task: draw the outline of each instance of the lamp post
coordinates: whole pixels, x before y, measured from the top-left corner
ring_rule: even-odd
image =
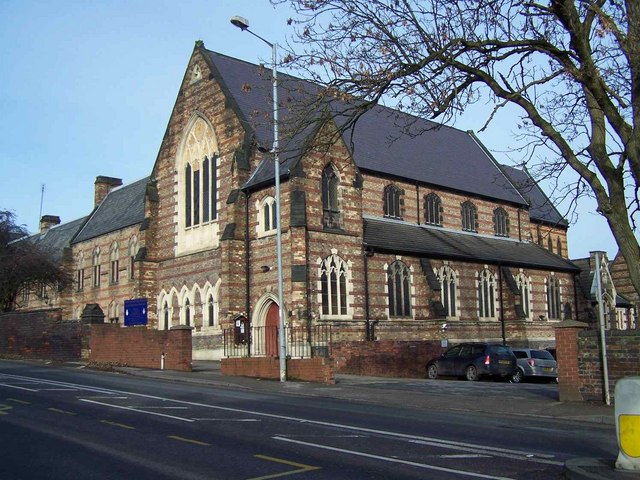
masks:
[[[278,133],[278,116],[277,73],[276,63],[277,55],[277,44],[268,41],[250,30],[248,20],[239,16],[235,16],[230,19],[231,23],[242,30],[248,32],[271,47],[272,51],[273,119],[273,142],[272,151],[274,158],[275,192],[276,216],[277,259],[278,292],[279,314],[279,333],[278,337],[279,345],[279,359],[280,379],[281,383],[286,381],[286,341],[284,321],[283,283],[282,268],[282,250],[281,227],[280,194],[280,171]]]

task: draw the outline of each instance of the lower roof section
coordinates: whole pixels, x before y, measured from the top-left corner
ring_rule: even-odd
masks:
[[[449,231],[441,228],[371,217],[364,217],[364,241],[369,248],[401,254],[406,254],[429,258],[491,263],[500,265],[562,271],[576,272],[580,269],[570,262],[533,243],[516,241],[511,239],[495,238],[469,233]]]

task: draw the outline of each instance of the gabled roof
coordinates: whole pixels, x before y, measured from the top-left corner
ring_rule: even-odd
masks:
[[[149,181],[149,176],[133,183],[111,191],[92,213],[88,220],[73,240],[73,244],[88,240],[120,229],[140,223],[144,220],[144,202],[146,187]]]
[[[343,138],[357,166],[363,170],[421,182],[429,185],[522,205],[528,204],[493,160],[469,133],[434,123],[382,106],[376,106],[360,118],[352,132],[344,132]],[[243,122],[252,129],[258,144],[271,147],[273,136],[271,120],[271,73],[269,69],[203,49],[203,54],[208,56],[214,73],[228,94],[232,96]],[[279,73],[279,118],[282,131],[286,131],[287,119],[293,117],[293,106],[319,91],[320,87],[310,82]],[[285,174],[292,169],[298,159],[305,142],[315,131],[310,121],[310,126],[293,138],[281,140],[281,173]],[[264,160],[244,187],[251,188],[274,178],[272,162]],[[339,124],[341,114],[348,106],[336,100],[325,104]],[[323,114],[319,109],[309,114],[318,117]],[[405,128],[421,133],[415,135],[407,134]]]
[[[558,211],[550,200],[542,190],[538,184],[529,174],[526,170],[504,165],[500,165],[513,184],[528,203],[530,207],[529,211],[530,219],[556,226],[568,227],[568,223]]]
[[[432,259],[445,259],[488,263],[516,267],[522,267],[563,271],[578,272],[578,267],[558,256],[535,244],[508,239],[454,231],[432,226],[411,224],[394,220],[369,217],[364,217],[364,241],[366,245],[377,250],[414,255]]]
[[[64,249],[70,246],[73,238],[85,222],[88,217],[82,217],[82,218],[63,224],[52,227],[44,233],[38,233],[27,237],[44,252],[51,256],[54,262],[59,262],[62,260]]]

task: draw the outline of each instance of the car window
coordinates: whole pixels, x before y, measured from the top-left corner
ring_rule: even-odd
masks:
[[[444,355],[446,358],[450,358],[458,356],[459,352],[460,352],[461,346],[457,346],[448,350]]]
[[[554,360],[553,356],[548,351],[544,350],[532,350],[531,353],[531,357],[537,359]]]
[[[493,345],[492,345],[489,350],[492,353],[499,355],[509,355],[512,353],[511,348],[507,346]]]
[[[484,353],[485,347],[486,346],[480,345],[474,345],[472,349],[472,355],[474,356],[481,355]]]
[[[462,357],[466,357],[471,355],[472,351],[472,346],[470,345],[463,345],[460,351],[460,356]]]
[[[527,353],[524,351],[520,351],[514,350],[513,352],[517,359],[518,358],[528,358]]]

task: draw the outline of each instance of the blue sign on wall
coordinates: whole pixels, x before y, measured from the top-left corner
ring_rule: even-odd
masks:
[[[142,299],[125,300],[124,305],[125,313],[124,322],[125,326],[130,326],[147,325],[147,298],[140,298]]]

